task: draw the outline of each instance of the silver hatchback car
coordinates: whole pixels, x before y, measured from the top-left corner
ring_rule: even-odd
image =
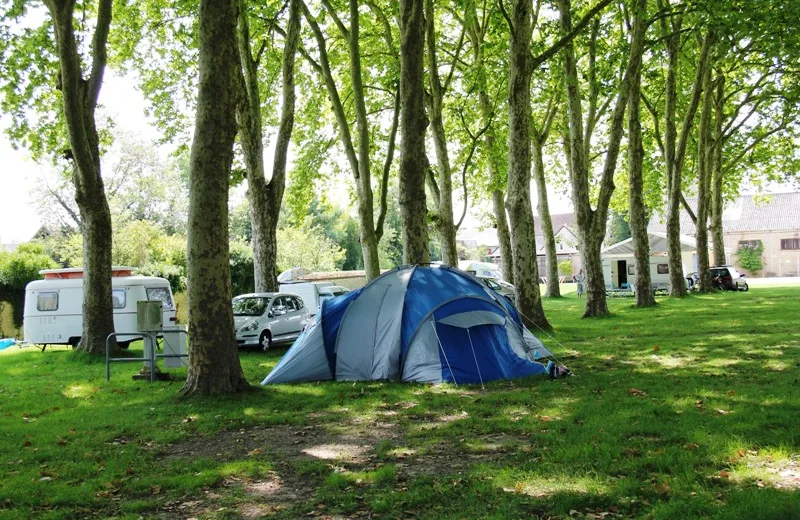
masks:
[[[310,315],[301,298],[295,295],[282,293],[255,293],[237,296],[232,300],[237,346],[259,346],[265,351],[275,344],[293,341],[300,335],[309,319]]]

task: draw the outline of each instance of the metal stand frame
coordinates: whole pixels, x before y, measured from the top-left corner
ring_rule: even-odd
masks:
[[[117,332],[109,334],[106,339],[105,351],[106,373],[106,381],[110,381],[110,364],[113,362],[140,362],[149,363],[150,371],[150,382],[154,382],[156,378],[157,358],[181,358],[188,357],[188,354],[157,354],[157,334],[165,331],[161,330],[158,331],[141,331],[133,333],[129,332]],[[136,357],[110,358],[110,339],[118,336],[141,336],[143,340],[151,342],[150,356]],[[187,329],[181,327],[180,329],[168,330],[166,332],[181,332],[188,335]]]

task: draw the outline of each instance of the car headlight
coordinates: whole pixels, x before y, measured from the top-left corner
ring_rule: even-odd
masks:
[[[259,321],[255,320],[239,329],[240,332],[247,332],[256,330],[258,327],[258,322]]]

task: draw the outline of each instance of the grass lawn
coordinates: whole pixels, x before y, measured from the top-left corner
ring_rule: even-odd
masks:
[[[391,519],[666,518],[800,518],[800,301],[797,288],[756,288],[747,293],[725,293],[675,300],[663,298],[654,310],[635,310],[630,299],[611,299],[612,318],[580,320],[582,302],[573,295],[544,303],[558,340],[567,352],[546,337],[544,342],[559,353],[578,377],[551,381],[541,377],[476,387],[333,382],[260,388],[240,397],[212,400],[180,400],[176,396],[186,372],[176,371],[175,382],[133,382],[134,364],[115,364],[109,384],[104,381],[104,365],[65,350],[9,349],[0,355],[0,518],[376,518]],[[276,363],[286,349],[241,353],[248,379],[256,385]]]

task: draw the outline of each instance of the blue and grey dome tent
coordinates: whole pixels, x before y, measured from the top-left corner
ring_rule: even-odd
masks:
[[[517,378],[546,373],[546,367],[535,360],[553,356],[524,326],[512,303],[467,273],[445,266],[419,267],[405,266],[386,272],[362,288],[324,302],[314,321],[295,342],[262,384],[325,380],[396,380],[410,382],[482,383],[493,380]]]

